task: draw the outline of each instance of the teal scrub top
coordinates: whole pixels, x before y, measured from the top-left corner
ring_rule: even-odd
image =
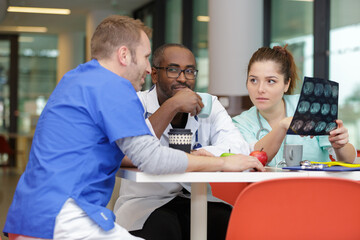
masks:
[[[287,135],[282,144],[278,152],[274,158],[266,165],[274,167],[280,162],[283,161],[284,144],[298,144],[303,145],[303,160],[317,161],[322,162],[330,161],[328,149],[332,147],[328,139],[328,136],[315,136],[312,140],[309,136],[307,137],[302,137],[298,135]],[[257,141],[266,135],[269,131],[262,130],[259,135],[259,139],[255,138],[260,129],[261,128],[257,117],[256,111],[256,107],[254,106],[237,116],[233,117],[233,122],[239,130],[247,142],[253,146],[254,146]],[[295,112],[300,95],[284,95],[283,99],[285,100],[287,116],[293,116]],[[259,114],[261,123],[265,129],[271,131],[272,129],[268,122]]]
[[[34,136],[28,164],[18,183],[12,203],[9,209],[4,229],[5,233],[12,233],[41,238],[52,239],[56,217],[67,199],[72,198],[87,214],[90,218],[106,231],[113,228],[115,217],[112,211],[105,208],[111,197],[115,181],[115,176],[124,155],[117,145],[115,141],[122,138],[127,137],[151,134],[143,117],[144,110],[135,90],[129,81],[102,67],[97,60],[92,60],[65,74],[50,97],[39,119]]]

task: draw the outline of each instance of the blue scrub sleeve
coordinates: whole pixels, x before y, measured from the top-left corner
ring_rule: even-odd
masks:
[[[99,124],[112,143],[121,138],[142,135],[152,135],[143,117],[144,109],[133,87],[130,82],[121,78],[122,84],[114,84],[106,87],[106,93],[99,100],[98,105],[99,103],[100,115]],[[113,96],[118,96],[117,98]]]

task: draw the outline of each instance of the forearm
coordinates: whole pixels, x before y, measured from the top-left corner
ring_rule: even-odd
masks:
[[[208,172],[220,171],[229,172],[237,172],[251,169],[255,169],[258,171],[266,171],[262,164],[257,158],[241,154],[234,155],[225,157],[212,157],[196,156],[188,154],[189,161],[187,170],[185,171],[189,172],[193,171]]]
[[[205,171],[221,171],[224,167],[224,158],[196,156],[156,144],[159,141],[153,141],[149,135],[149,137],[143,136],[131,137],[117,140],[117,143],[121,150],[128,156],[127,160],[131,159],[131,162],[141,170],[145,172],[157,174],[163,174],[176,172]],[[182,162],[186,162],[185,168],[183,168],[184,164],[178,164]],[[125,164],[129,164],[129,162],[125,159]],[[176,165],[181,165],[177,167]]]
[[[131,159],[131,162],[141,170],[145,172],[157,174],[163,174],[176,172],[205,171],[221,171],[224,166],[224,158],[196,156],[163,146],[159,145],[157,140],[153,141],[154,138],[150,136],[141,136],[137,137],[130,137],[117,140],[118,147]]]
[[[188,166],[186,170],[188,172],[199,171],[199,172],[203,171],[210,172],[218,171],[222,171],[224,167],[224,158],[214,157],[209,157],[197,156],[189,154],[187,154],[188,160]]]
[[[284,128],[280,126],[277,126],[274,128],[265,136],[256,143],[254,149],[257,150],[261,150],[261,149],[267,153],[269,159],[273,159],[279,150],[284,139],[286,135],[287,129]]]
[[[160,145],[160,142],[155,137],[148,135],[142,135],[144,136],[129,137],[117,140],[116,142],[120,149],[131,159],[132,163],[142,171],[153,174],[159,174],[180,173],[194,171],[242,171],[255,168],[259,171],[265,171],[261,163],[254,157],[239,154],[226,157],[212,157],[196,156],[188,154],[179,150],[173,149]]]
[[[172,103],[170,99],[163,103],[159,109],[148,118],[156,135],[156,137],[160,139],[162,134],[173,119],[174,117],[177,113],[176,109]]]
[[[353,145],[349,143],[347,143],[344,147],[336,149],[335,147],[334,149],[336,156],[337,161],[345,162],[349,163],[353,163],[356,157],[356,151]]]
[[[149,173],[155,174],[159,174],[180,173],[185,172],[188,166],[188,159],[185,153],[181,151],[173,149],[163,146],[161,146],[159,140],[152,136],[148,135],[142,135],[144,136],[129,137],[117,140],[116,142],[119,147],[128,158],[132,160],[130,161],[142,171]]]

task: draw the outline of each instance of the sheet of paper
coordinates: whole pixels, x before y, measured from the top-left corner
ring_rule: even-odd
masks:
[[[337,127],[335,121],[338,116],[338,98],[339,86],[337,82],[318,78],[313,78],[305,77],[302,88],[299,101],[292,121],[286,134],[299,135],[309,135],[313,136],[324,135],[329,135],[329,132]]]

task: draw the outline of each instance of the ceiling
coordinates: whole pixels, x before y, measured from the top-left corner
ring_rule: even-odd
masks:
[[[55,34],[66,32],[84,32],[86,24],[86,15],[92,11],[111,11],[115,14],[130,15],[136,9],[151,1],[152,0],[0,0],[0,26],[33,26],[48,27],[48,33]],[[71,10],[71,15],[56,15],[42,14],[20,13],[10,13],[6,12],[7,6],[41,7],[52,8],[67,8]]]

